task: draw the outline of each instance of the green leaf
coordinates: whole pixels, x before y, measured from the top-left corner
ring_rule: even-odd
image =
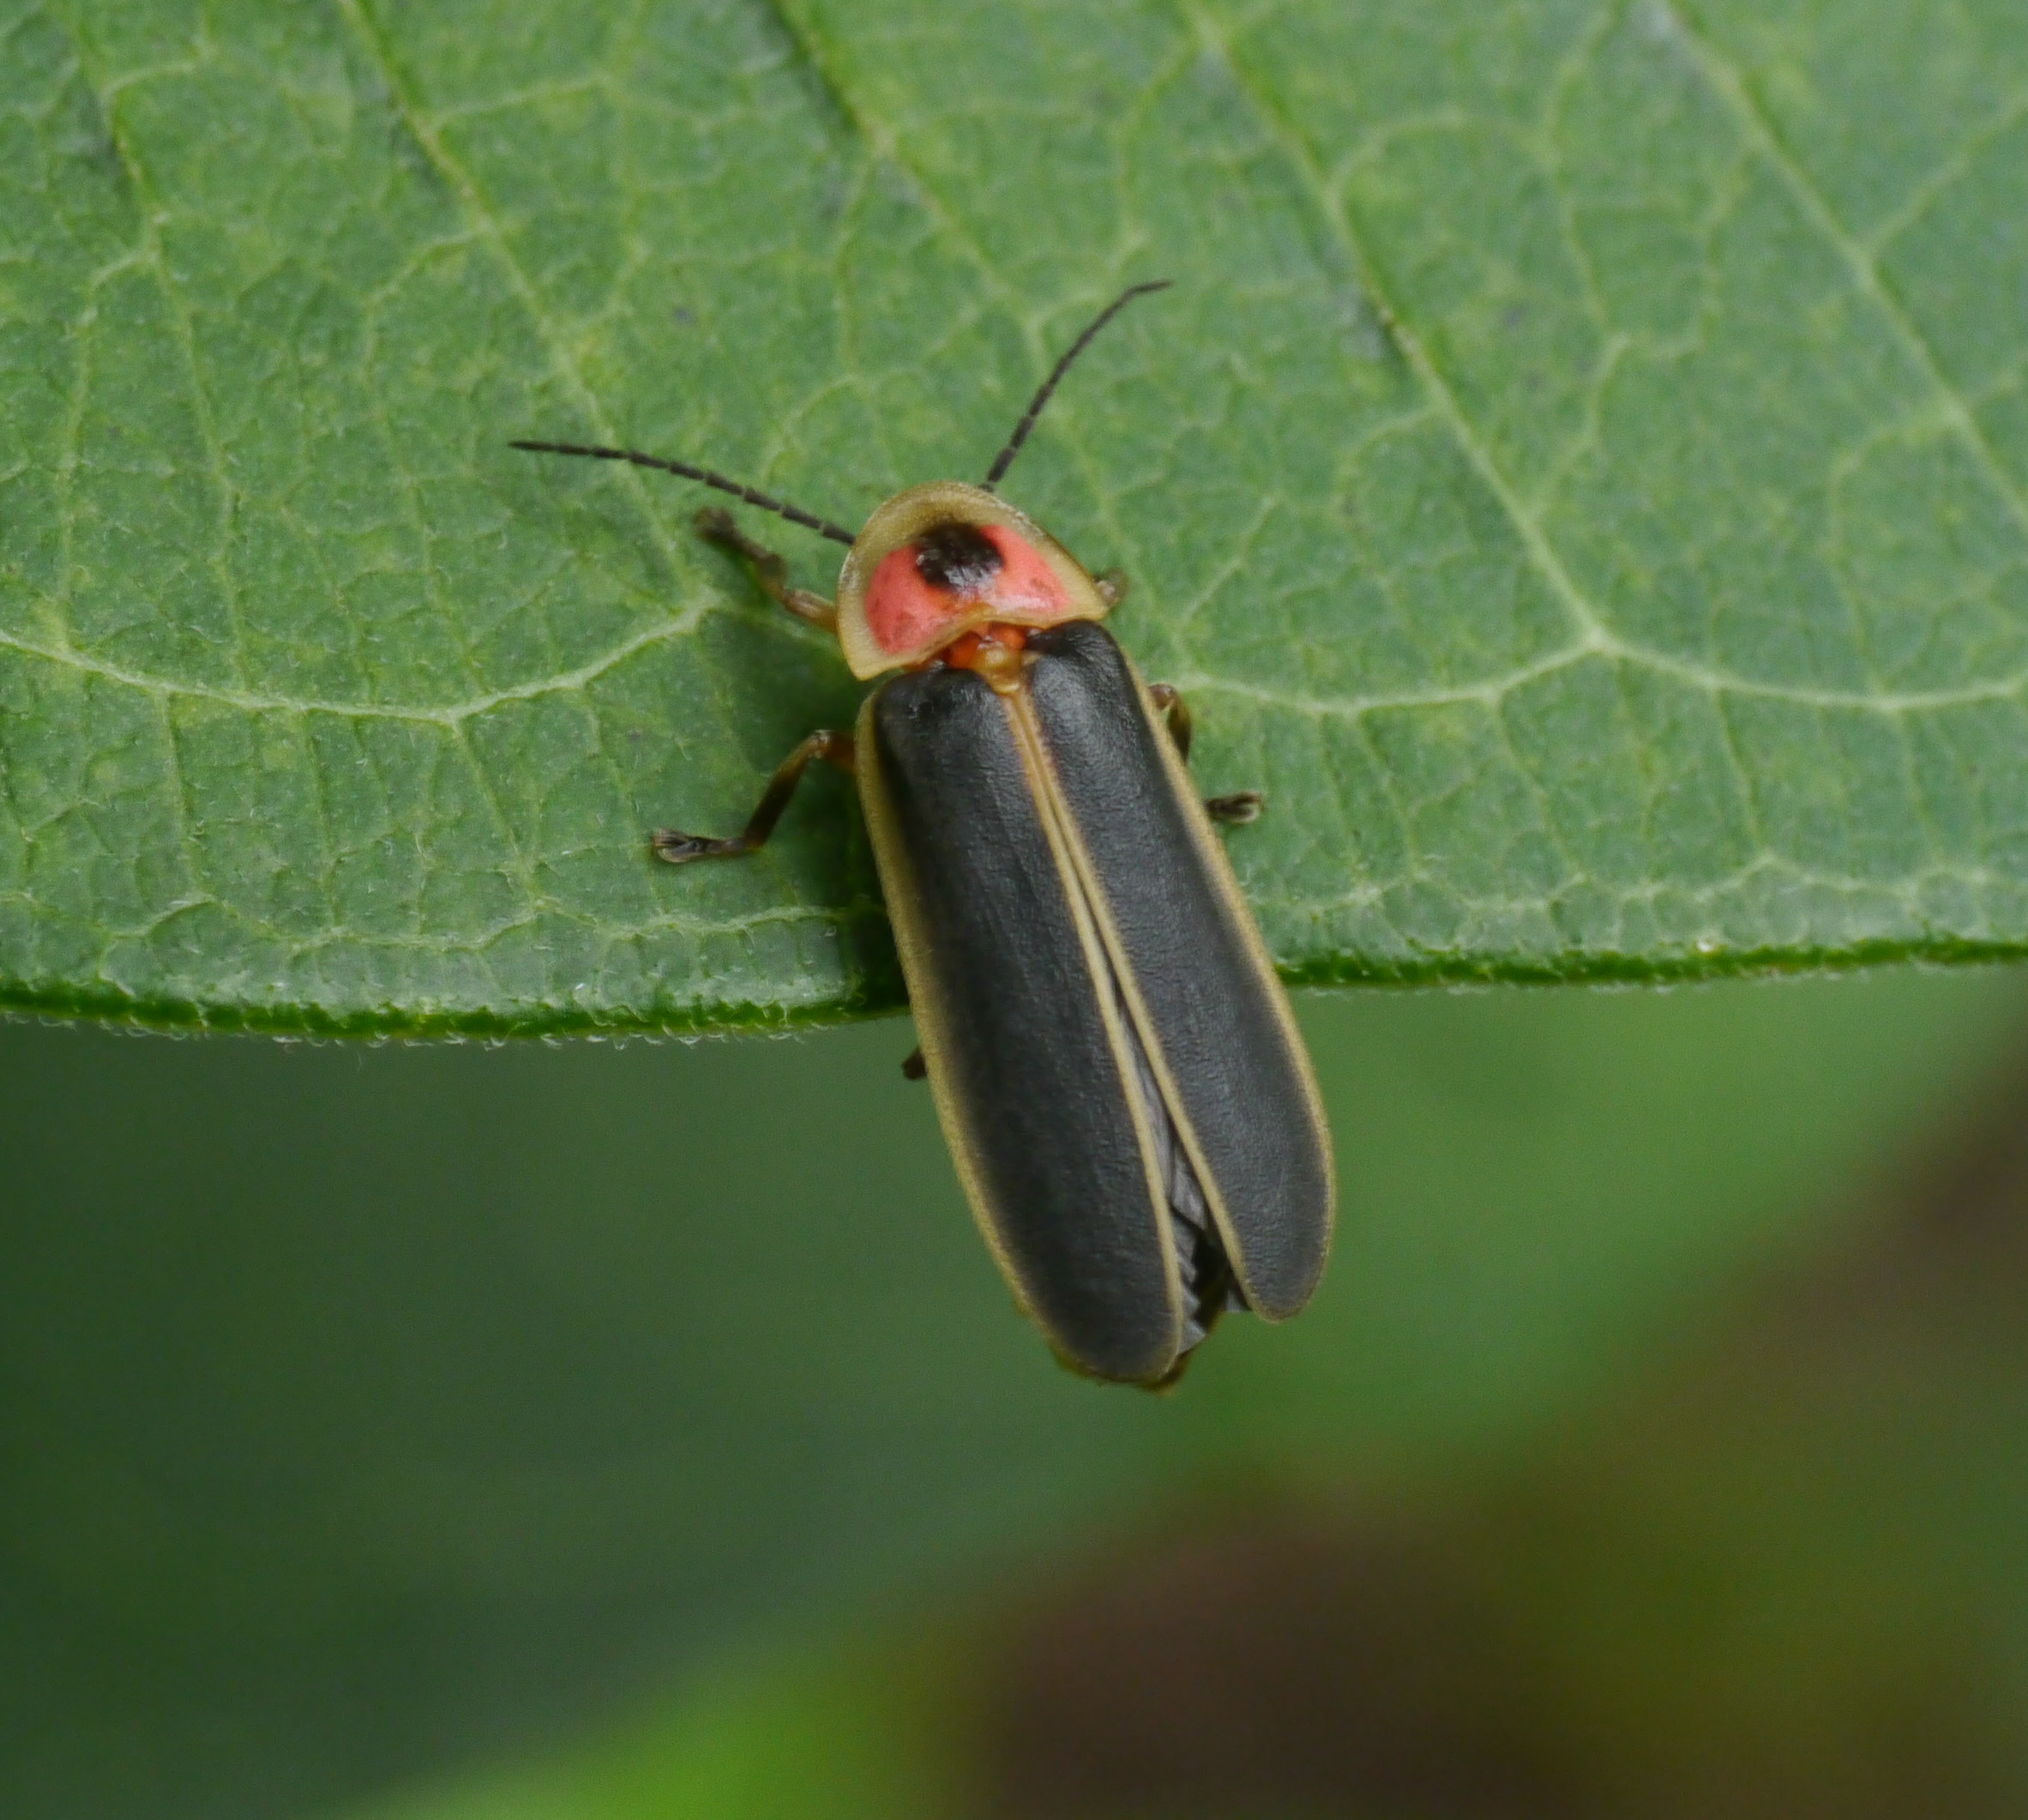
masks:
[[[838,658],[689,531],[698,490],[660,477],[510,453],[510,437],[598,437],[709,462],[843,521],[919,479],[980,473],[1054,353],[1122,282],[1176,277],[1098,344],[1046,417],[1008,490],[1095,565],[1124,565],[1137,589],[1116,623],[1139,661],[1195,696],[1207,789],[1265,787],[1271,814],[1231,843],[1271,945],[1292,979],[1648,978],[2028,948],[2028,371],[2020,327],[2028,43],[2001,0],[1253,5],[1226,0],[515,5],[0,4],[0,1003],[214,1025],[404,1031],[680,1028],[888,1009],[900,992],[863,836],[840,780],[817,780],[762,857],[672,872],[647,857],[650,827],[737,827],[776,759],[855,701]],[[776,525],[802,582],[825,586],[833,549]]]

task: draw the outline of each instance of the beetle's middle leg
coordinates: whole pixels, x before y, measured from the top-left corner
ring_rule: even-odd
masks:
[[[836,630],[836,606],[831,600],[790,584],[785,558],[743,534],[728,509],[707,506],[698,512],[694,521],[700,535],[744,558],[751,566],[757,582],[767,594],[795,617],[828,632]]]
[[[1264,811],[1266,796],[1261,792],[1249,790],[1205,799],[1204,808],[1213,821],[1230,825],[1243,825],[1258,820]]]
[[[820,759],[850,774],[857,763],[852,736],[827,729],[814,732],[801,741],[776,769],[745,828],[738,835],[719,838],[695,835],[671,829],[657,830],[651,837],[652,850],[662,860],[676,865],[699,859],[738,857],[757,851],[770,837],[812,759]]]
[[[1162,715],[1179,754],[1187,765],[1190,756],[1195,721],[1187,702],[1175,685],[1158,683],[1150,685],[1149,693],[1158,713]]]
[[[1150,695],[1158,711],[1163,717],[1181,757],[1189,762],[1195,724],[1187,702],[1173,684],[1158,684],[1150,686]],[[1263,811],[1266,798],[1258,791],[1246,791],[1205,799],[1204,806],[1213,820],[1234,826],[1256,821]]]

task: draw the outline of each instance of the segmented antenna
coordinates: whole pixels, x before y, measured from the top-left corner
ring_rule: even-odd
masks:
[[[1127,288],[1091,322],[1062,357],[1038,391],[1005,447],[1000,451],[983,484],[985,491],[992,491],[1003,477],[1023,445],[1039,415],[1069,367],[1094,338],[1126,304],[1138,297],[1167,288],[1175,281],[1164,280],[1140,283]]]
[[[857,541],[856,534],[827,520],[735,481],[713,471],[637,452],[611,448],[533,441],[514,441],[509,445],[517,449],[616,461],[665,472],[697,481],[850,546]]]

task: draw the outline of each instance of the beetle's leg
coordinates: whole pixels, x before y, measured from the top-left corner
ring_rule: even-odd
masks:
[[[1195,723],[1186,701],[1174,685],[1155,683],[1148,690],[1157,710],[1164,718],[1170,734],[1185,763],[1189,762]],[[1261,792],[1246,791],[1205,799],[1204,807],[1213,820],[1234,826],[1258,820],[1266,802]]]
[[[826,631],[836,630],[835,604],[815,593],[789,585],[786,559],[741,533],[731,513],[723,508],[706,507],[698,512],[694,523],[701,536],[748,560],[762,590],[791,614]]]
[[[1245,791],[1205,799],[1204,808],[1213,821],[1231,825],[1243,825],[1257,820],[1263,811],[1266,800],[1261,792]]]
[[[1129,580],[1124,571],[1116,567],[1104,571],[1093,578],[1095,588],[1104,606],[1109,609],[1117,606],[1126,597],[1129,589]]]
[[[1149,693],[1158,713],[1164,716],[1170,735],[1181,756],[1188,763],[1191,749],[1194,725],[1192,714],[1184,698],[1174,686],[1167,684],[1156,684],[1150,686]]]
[[[1172,684],[1151,684],[1149,692],[1158,714],[1163,714],[1173,741],[1185,762],[1189,762],[1194,728],[1193,718],[1185,699]],[[1246,791],[1205,799],[1204,806],[1213,821],[1233,825],[1248,823],[1260,818],[1266,799],[1260,791]]]
[[[912,1081],[919,1081],[926,1078],[927,1066],[922,1048],[918,1045],[900,1065],[904,1078]]]
[[[851,774],[855,769],[854,742],[851,735],[830,730],[818,730],[803,739],[776,769],[743,831],[733,837],[716,838],[689,835],[670,829],[657,830],[650,838],[655,856],[673,865],[700,859],[738,857],[755,851],[766,842],[785,809],[810,761],[819,758]]]

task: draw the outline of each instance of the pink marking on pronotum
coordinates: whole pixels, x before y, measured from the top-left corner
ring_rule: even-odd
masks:
[[[890,551],[878,564],[866,594],[866,623],[882,650],[899,658],[932,648],[960,635],[968,626],[987,619],[1042,626],[1079,616],[1062,582],[1039,551],[1007,527],[990,524],[975,527],[1002,558],[984,587],[958,593],[930,583],[918,569],[918,545],[909,544]]]

